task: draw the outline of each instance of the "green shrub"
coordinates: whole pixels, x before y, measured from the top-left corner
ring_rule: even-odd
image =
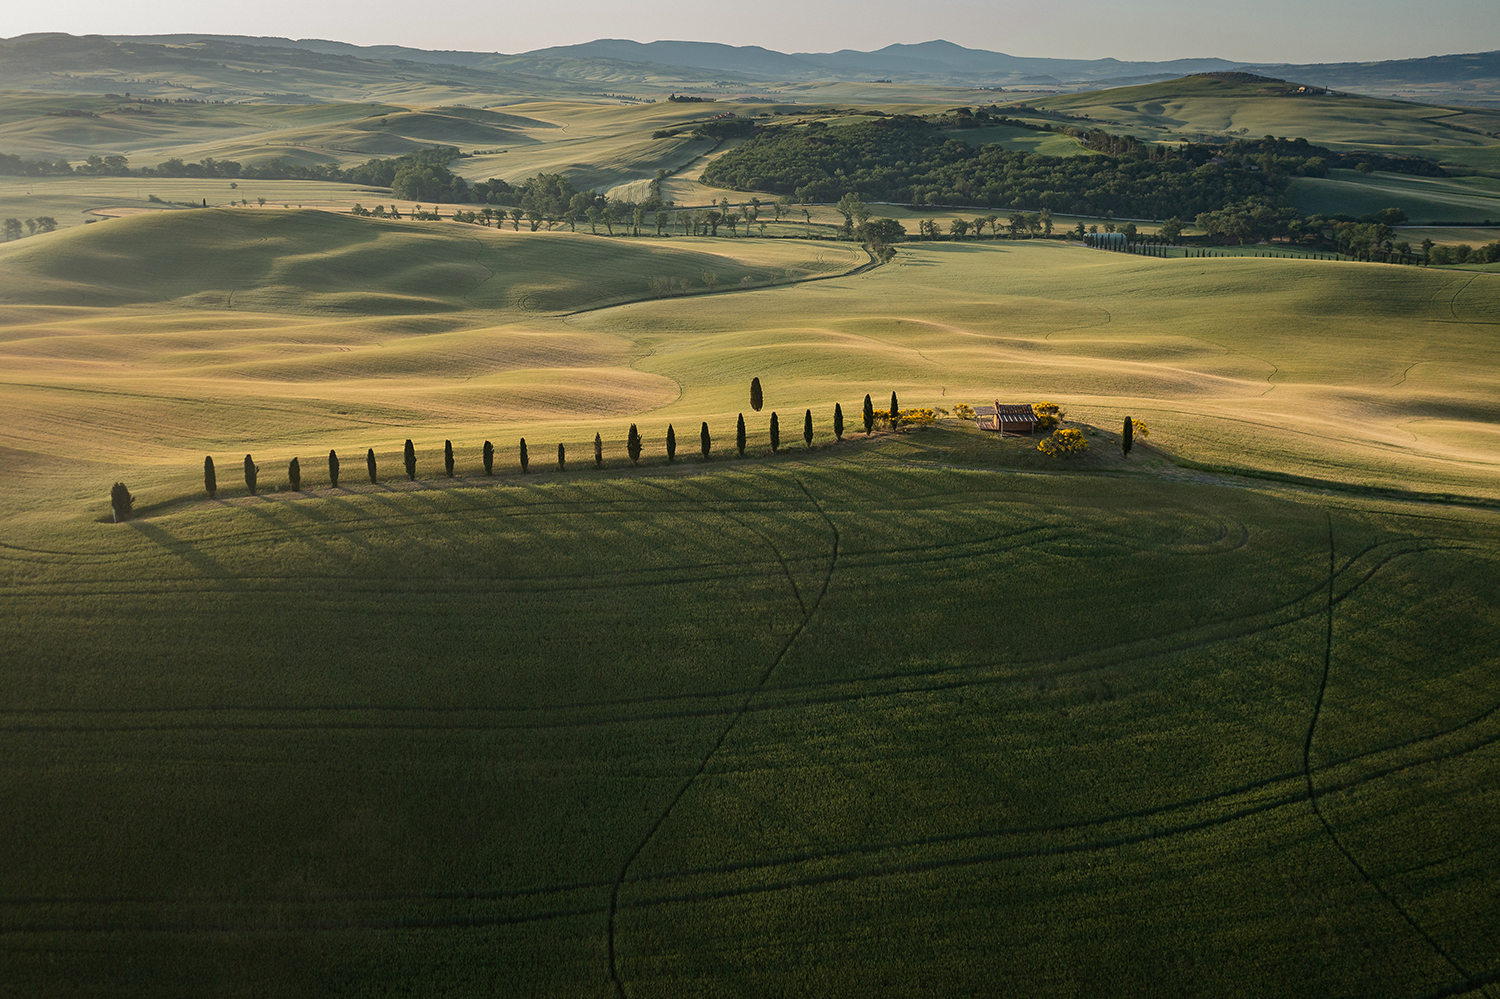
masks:
[[[736,445],[739,456],[743,457],[745,450],[747,441],[746,430],[743,414],[738,415],[736,434]]]
[[[251,496],[257,495],[258,466],[254,463],[251,455],[247,453],[244,459],[244,477],[248,491]]]
[[[416,472],[416,458],[414,446],[411,439],[406,439],[404,446],[404,460],[405,468],[409,481],[414,481]]]
[[[331,488],[338,488],[340,465],[339,460],[335,451],[331,449],[328,456],[328,463],[330,482]]]
[[[521,470],[523,474],[529,472],[529,461],[528,450],[525,438],[521,438],[519,445],[519,458]]]
[[[112,486],[110,497],[114,521],[118,523],[130,519],[133,511],[133,498],[124,483],[118,482]]]
[[[206,456],[204,462],[204,479],[205,491],[210,499],[215,498],[217,489],[215,468],[213,460],[211,456]]]
[[[675,431],[672,425],[669,423],[666,439],[666,450],[669,463],[675,462],[676,442]]]
[[[640,434],[636,424],[631,424],[627,439],[627,451],[633,466],[637,465],[641,452],[642,446],[642,442]]]
[[[378,480],[377,473],[377,464],[375,455],[373,448],[367,449],[367,465],[369,480],[371,484],[377,484]]]
[[[296,492],[301,492],[300,462],[296,456],[289,461],[288,472],[288,478],[291,491]]]
[[[780,440],[778,414],[773,410],[770,419],[769,433],[771,446],[774,453],[778,452]]]
[[[701,451],[703,460],[707,461],[710,457],[711,445],[711,439],[708,424],[704,421],[701,427],[700,435]]]

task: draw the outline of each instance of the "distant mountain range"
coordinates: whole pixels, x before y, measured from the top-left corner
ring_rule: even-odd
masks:
[[[934,86],[983,87],[1030,85],[1091,88],[1168,79],[1194,73],[1244,71],[1327,87],[1370,92],[1409,88],[1445,94],[1469,92],[1482,99],[1500,98],[1500,51],[1369,63],[1262,65],[1212,58],[1142,61],[1033,58],[964,47],[944,40],[892,45],[872,52],[784,53],[760,47],[686,41],[637,42],[610,38],[516,54],[426,50],[397,46],[360,46],[329,40],[192,34],[84,37],[50,34],[0,40],[0,59],[14,62],[114,44],[133,58],[145,59],[145,48],[160,48],[159,54],[223,58],[225,53],[274,50],[301,55],[295,64],[312,71],[317,57],[329,58],[328,71],[348,72],[357,64],[458,69],[512,85],[550,81],[575,90],[583,86],[661,88],[719,83],[759,86],[778,83],[891,81]]]

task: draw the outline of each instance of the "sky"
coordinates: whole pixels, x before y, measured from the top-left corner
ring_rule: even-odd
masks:
[[[361,45],[395,44],[421,48],[515,53],[602,38],[675,39],[761,46],[786,52],[816,52],[850,48],[868,50],[894,43],[945,39],[962,45],[1022,56],[1145,60],[1212,56],[1249,64],[1371,61],[1500,49],[1500,9],[1495,0],[981,0],[759,0],[753,5],[704,3],[700,0],[554,0],[545,4],[498,3],[494,0],[446,0],[432,8],[413,9],[406,0],[256,0],[252,3],[205,3],[201,0],[73,0],[52,4],[0,0],[0,38],[41,31],[111,34],[202,33],[334,39]]]

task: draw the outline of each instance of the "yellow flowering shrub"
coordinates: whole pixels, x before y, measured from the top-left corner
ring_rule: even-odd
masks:
[[[1065,414],[1056,403],[1045,401],[1032,404],[1032,408],[1036,418],[1036,428],[1042,430],[1050,430],[1059,426],[1065,416]]]
[[[1082,432],[1075,429],[1056,430],[1051,436],[1040,441],[1037,446],[1037,450],[1052,457],[1065,457],[1086,452],[1089,446]]]

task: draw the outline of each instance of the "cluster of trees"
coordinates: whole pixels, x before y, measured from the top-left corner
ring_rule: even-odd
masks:
[[[1500,263],[1500,242],[1494,242],[1476,248],[1467,244],[1445,245],[1434,245],[1427,239],[1424,244],[1428,261],[1435,265],[1474,263]]]
[[[29,218],[23,221],[13,217],[4,219],[0,226],[0,234],[3,234],[3,240],[8,242],[20,238],[24,235],[33,235],[39,232],[45,233],[54,231],[58,226],[57,220],[49,216],[41,216],[34,218]]]
[[[997,208],[1045,208],[1055,212],[1099,216],[1114,214],[1151,218],[1192,217],[1250,197],[1279,198],[1290,178],[1219,156],[1213,147],[1190,146],[1158,153],[1135,142],[1132,154],[1060,158],[962,142],[932,123],[912,118],[886,118],[872,122],[822,129],[762,128],[754,139],[720,157],[704,171],[703,182],[717,186],[792,195],[800,201],[832,201],[851,191],[864,200],[930,205],[984,205]]]

